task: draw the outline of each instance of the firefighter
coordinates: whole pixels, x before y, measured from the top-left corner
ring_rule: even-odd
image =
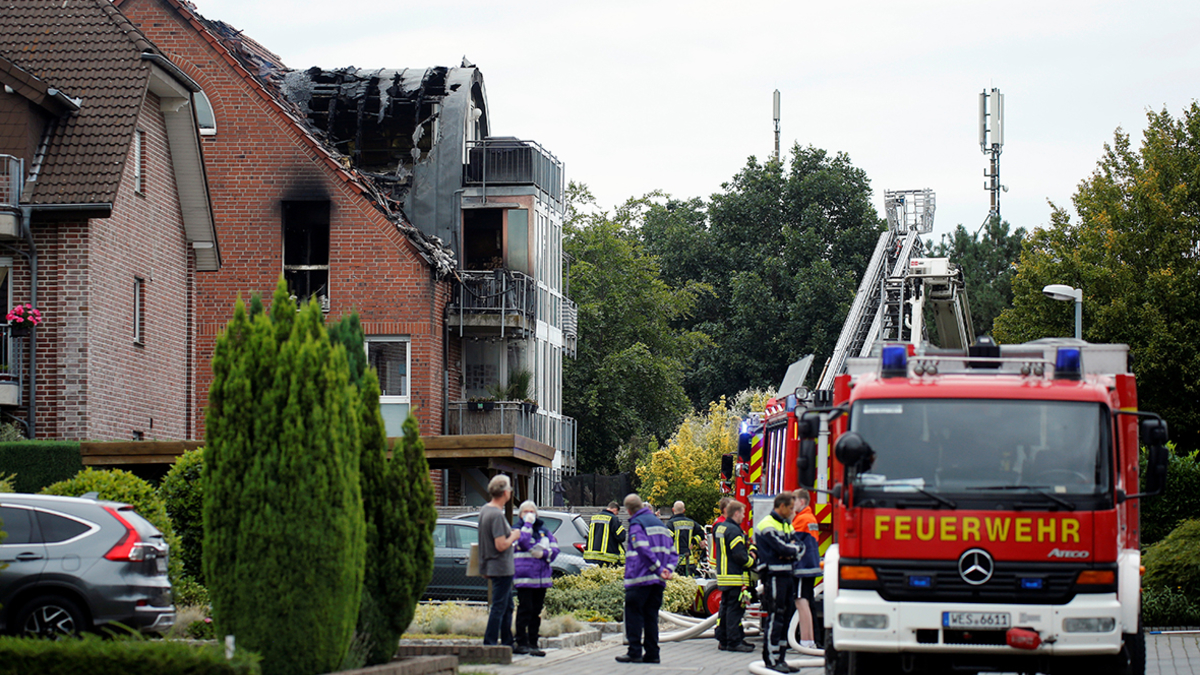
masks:
[[[795,590],[794,563],[802,554],[802,547],[793,537],[792,520],[794,516],[795,495],[790,492],[782,492],[774,498],[774,510],[759,522],[756,528],[755,537],[758,550],[758,567],[764,590],[762,601],[763,615],[762,632],[764,640],[763,649],[763,661],[768,668],[781,673],[799,672],[799,668],[792,668],[786,663],[785,656],[789,645],[786,636],[794,606]]]
[[[618,516],[619,505],[615,502],[610,502],[605,510],[593,516],[590,521],[588,538],[583,557],[586,561],[605,566],[614,566],[623,563],[625,534],[625,529]]]
[[[695,576],[695,567],[693,561],[693,553],[696,547],[702,544],[704,533],[703,528],[695,521],[685,515],[685,506],[683,501],[676,501],[672,508],[673,516],[666,522],[666,526],[672,530],[676,550],[679,556],[680,563],[676,571],[679,575]]]
[[[678,559],[673,543],[670,531],[636,494],[629,494],[623,502],[630,518],[629,546],[624,575],[625,597],[624,609],[625,627],[628,649],[627,653],[616,657],[616,661],[623,663],[660,663],[658,636],[658,622],[666,581],[672,578]]]
[[[749,571],[753,565],[753,554],[747,547],[741,524],[744,519],[745,507],[741,502],[731,501],[726,508],[725,520],[717,526],[713,533],[717,553],[715,560],[718,587],[721,592],[721,600],[717,623],[722,629],[718,635],[719,651],[752,652],[755,648],[744,639],[742,624],[744,613],[743,596],[749,584]]]

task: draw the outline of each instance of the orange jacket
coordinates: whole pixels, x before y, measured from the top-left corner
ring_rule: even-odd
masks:
[[[796,514],[792,522],[793,529],[797,532],[806,532],[810,534],[819,541],[818,532],[818,522],[814,515],[810,506],[806,506],[804,509]]]

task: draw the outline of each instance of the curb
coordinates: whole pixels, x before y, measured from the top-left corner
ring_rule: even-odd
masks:
[[[544,649],[559,649],[576,647],[600,641],[603,636],[602,632],[598,630],[586,630],[578,632],[563,634],[557,637],[548,637],[539,639],[539,648]]]

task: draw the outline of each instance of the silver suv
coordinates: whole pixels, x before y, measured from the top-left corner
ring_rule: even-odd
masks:
[[[167,575],[168,548],[160,532],[126,504],[95,499],[27,494],[0,494],[0,527],[7,535],[0,543],[0,568],[0,631],[48,636],[86,631],[108,625],[119,624],[142,631],[161,632],[173,625],[175,615],[170,584]]]

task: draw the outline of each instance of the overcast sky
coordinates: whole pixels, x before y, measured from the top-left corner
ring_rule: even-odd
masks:
[[[995,86],[1005,95],[1005,146],[1001,157],[1002,215],[1015,227],[1035,228],[1049,223],[1048,200],[1066,206],[1120,126],[1139,142],[1148,110],[1166,110],[1177,117],[1200,93],[1200,2],[1015,0],[1000,2],[935,1],[811,2],[607,0],[603,2],[426,2],[355,0],[194,0],[201,15],[230,23],[281,56],[288,68],[459,66],[464,55],[484,73],[493,133],[537,141],[565,163],[568,179],[587,184],[604,208],[659,188],[677,198],[709,197],[754,155],[763,160],[773,152],[772,91],[782,92],[782,148],[798,143],[847,154],[871,178],[876,209],[882,214],[883,189],[933,188],[937,198],[936,232],[947,232],[960,222],[974,232],[989,211],[983,173],[987,163],[978,143],[978,94]]]

